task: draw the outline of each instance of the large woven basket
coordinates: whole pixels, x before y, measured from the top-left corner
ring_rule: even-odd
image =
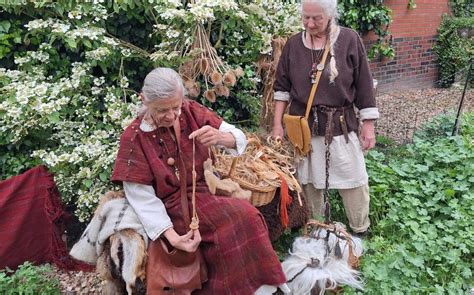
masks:
[[[235,181],[240,185],[242,189],[251,191],[251,196],[250,201],[253,206],[258,207],[263,206],[271,202],[275,196],[276,188],[271,186],[261,187],[263,186],[257,186],[241,179],[235,178],[237,179],[232,179]]]

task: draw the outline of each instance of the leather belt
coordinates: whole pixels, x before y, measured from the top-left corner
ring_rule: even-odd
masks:
[[[345,115],[345,111],[353,108],[353,104],[340,107],[335,107],[323,105],[317,105],[312,108],[314,116],[314,120],[312,130],[317,130],[318,122],[317,113],[323,113],[328,115],[328,120],[332,121],[333,116],[337,113],[343,113],[339,117],[339,121],[342,133],[343,133],[346,143],[350,142],[349,141],[348,133],[348,128],[346,122]],[[330,123],[326,125],[325,135],[330,137],[328,139],[330,143],[332,140],[332,122],[328,122]]]

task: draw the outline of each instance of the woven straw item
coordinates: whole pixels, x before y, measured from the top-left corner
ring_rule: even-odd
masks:
[[[261,140],[255,133],[247,134],[248,143],[245,152],[237,158],[229,154],[222,149],[214,149],[213,153],[215,157],[214,167],[217,172],[225,178],[229,178],[239,184],[242,189],[252,192],[250,200],[251,204],[257,207],[265,205],[272,201],[276,191],[281,185],[282,178],[284,178],[289,189],[298,193],[303,191],[293,175],[297,171],[293,162],[295,157],[287,147],[281,140],[275,140],[269,137],[265,140]],[[302,206],[300,198],[298,200]]]
[[[242,189],[246,190],[250,190],[252,192],[251,196],[250,201],[253,206],[258,207],[263,206],[271,202],[275,196],[276,188],[271,186],[261,187],[263,186],[257,186],[241,179],[237,178],[233,180],[235,181],[240,185]]]

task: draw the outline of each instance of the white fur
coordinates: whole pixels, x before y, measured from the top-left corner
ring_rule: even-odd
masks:
[[[288,285],[295,295],[311,294],[311,290],[316,287],[320,290],[320,294],[324,294],[324,291],[333,289],[338,285],[346,285],[363,290],[362,283],[359,278],[359,272],[350,268],[346,259],[338,259],[333,256],[333,251],[329,251],[327,243],[322,239],[301,237],[295,239],[292,250],[289,257],[283,261],[282,266],[284,273],[289,281]],[[312,258],[320,262],[315,268],[306,265],[312,262]],[[305,267],[307,268],[297,276],[297,274]]]
[[[329,234],[328,245],[332,255],[335,255],[334,251],[337,241],[339,241],[339,245],[341,250],[343,259],[348,262],[349,254],[349,243],[345,239],[340,239],[333,234]],[[353,253],[356,257],[360,257],[363,253],[363,249],[362,240],[357,237],[352,237],[351,240]],[[323,239],[327,236],[327,231],[321,228],[311,233],[311,237],[318,239]]]

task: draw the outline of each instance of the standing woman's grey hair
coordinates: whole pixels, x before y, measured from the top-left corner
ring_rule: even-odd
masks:
[[[301,14],[303,9],[303,4],[308,3],[313,3],[321,7],[324,11],[327,17],[330,18],[328,26],[328,40],[330,47],[330,83],[334,83],[335,80],[338,75],[338,70],[337,70],[335,53],[334,52],[335,44],[340,32],[340,28],[337,22],[338,15],[337,6],[337,0],[302,0],[301,5]]]
[[[181,94],[186,95],[186,91],[182,79],[178,73],[172,69],[168,68],[156,68],[149,73],[145,78],[143,87],[142,91],[144,98],[144,102],[149,102],[157,99],[161,99],[168,98],[174,96],[178,92],[183,93]]]
[[[337,4],[337,0],[302,0],[301,5],[300,11],[302,14],[302,5],[305,3],[314,3],[321,7],[324,11],[327,17],[331,18],[338,18]]]

